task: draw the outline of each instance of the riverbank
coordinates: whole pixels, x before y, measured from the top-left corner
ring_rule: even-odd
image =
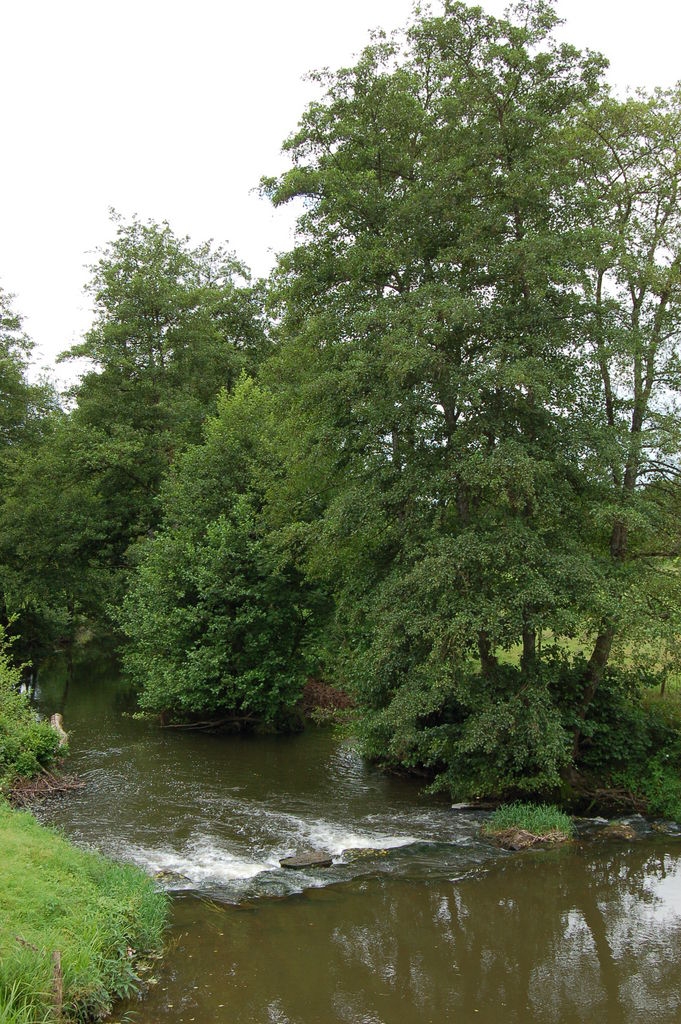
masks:
[[[52,830],[43,827],[29,814],[0,803],[0,846],[3,863],[3,896],[0,917],[0,1020],[5,1024],[43,1024],[60,1021],[99,1019],[109,1013],[115,1000],[131,995],[143,985],[144,958],[160,952],[167,908],[166,897],[157,891],[152,880],[132,866],[113,863],[98,854],[77,849]]]

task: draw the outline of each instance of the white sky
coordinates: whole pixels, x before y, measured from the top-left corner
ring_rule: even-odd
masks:
[[[279,147],[316,91],[302,76],[313,67],[346,65],[367,41],[371,27],[394,28],[407,22],[412,0],[347,0],[343,3],[303,0],[139,0],[0,0],[0,133],[0,284],[16,296],[14,305],[39,348],[39,361],[48,366],[58,352],[78,341],[90,318],[82,290],[96,249],[113,237],[107,209],[168,221],[177,234],[225,242],[258,274],[268,273],[275,253],[290,244],[291,217],[284,211],[274,211],[253,192],[261,176],[284,169]],[[611,60],[610,80],[620,88],[674,84],[681,76],[681,2],[674,0],[557,0],[558,13],[567,21],[561,35],[577,45],[603,51]],[[502,14],[507,0],[487,0],[481,5],[492,14]]]

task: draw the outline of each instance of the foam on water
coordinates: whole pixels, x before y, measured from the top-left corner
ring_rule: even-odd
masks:
[[[161,877],[165,875],[174,876],[167,880],[172,888],[201,888],[203,883],[226,883],[250,879],[279,865],[277,860],[250,860],[237,855],[206,837],[179,851],[168,846],[152,847],[130,846],[124,851],[125,859],[130,860],[149,873]]]
[[[159,876],[164,885],[174,889],[190,888],[197,889],[217,887],[246,881],[269,872],[279,872],[281,858],[309,849],[324,851],[340,862],[344,851],[350,849],[397,849],[419,841],[411,835],[390,834],[376,829],[361,831],[321,819],[309,821],[294,815],[277,813],[279,827],[276,837],[270,833],[269,840],[248,851],[222,837],[206,834],[191,839],[180,848],[168,844],[156,845],[129,844],[114,852],[119,858],[134,862],[150,874]]]
[[[312,847],[326,851],[338,858],[346,849],[394,849],[412,844],[418,840],[414,836],[408,835],[387,834],[380,831],[355,831],[323,820],[310,823],[304,823],[301,834],[304,840]]]

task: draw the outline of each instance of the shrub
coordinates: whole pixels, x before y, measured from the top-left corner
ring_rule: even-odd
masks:
[[[0,627],[0,790],[6,790],[17,777],[31,777],[53,762],[59,749],[59,737],[48,723],[38,721],[25,695],[19,693],[20,672],[10,664],[4,633]]]

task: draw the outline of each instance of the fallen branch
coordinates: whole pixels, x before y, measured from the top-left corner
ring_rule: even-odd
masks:
[[[24,807],[41,798],[84,788],[85,782],[73,776],[59,775],[43,770],[41,774],[32,778],[22,778],[15,780],[9,791],[8,798],[12,805],[19,808]]]
[[[231,716],[222,718],[217,720],[183,723],[174,723],[162,724],[161,728],[165,729],[188,730],[200,730],[215,729],[227,724],[244,723],[256,723],[262,720],[249,715],[244,716]]]
[[[632,810],[637,813],[646,814],[648,810],[647,802],[644,798],[638,797],[630,791],[623,788],[605,787],[587,790],[593,806],[610,806],[627,810]]]

